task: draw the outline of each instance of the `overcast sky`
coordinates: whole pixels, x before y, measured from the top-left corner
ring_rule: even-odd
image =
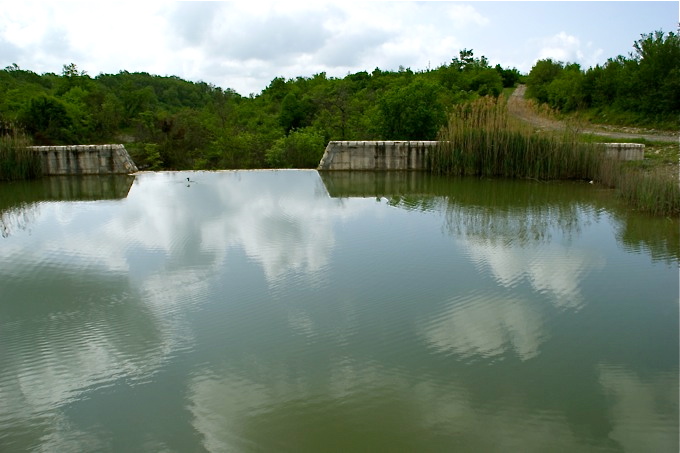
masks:
[[[73,63],[92,76],[124,70],[162,75],[175,75],[187,80],[208,82],[220,87],[233,89],[245,96],[260,93],[274,77],[308,77],[320,72],[336,78],[364,70],[396,70],[401,66],[417,71],[448,63],[462,48],[473,49],[476,56],[485,55],[491,63],[528,72],[537,59],[548,58],[579,63],[585,68],[605,62],[607,58],[628,54],[641,34],[658,30],[677,32],[679,14],[677,1],[646,2],[298,2],[265,3],[260,1],[217,2],[177,2],[138,0],[134,3],[104,1],[36,3],[12,0],[0,0],[0,68],[13,64],[38,73],[52,72],[60,74],[64,64]]]

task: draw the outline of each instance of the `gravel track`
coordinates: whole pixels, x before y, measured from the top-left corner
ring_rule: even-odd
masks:
[[[680,143],[680,134],[666,131],[657,131],[648,129],[621,127],[615,127],[604,125],[594,125],[590,124],[580,132],[613,138],[626,139],[642,138],[650,141],[671,142]],[[539,129],[561,130],[566,127],[565,122],[544,117],[537,114],[529,106],[525,97],[526,85],[519,85],[514,91],[508,101],[508,108],[510,113],[530,123]]]

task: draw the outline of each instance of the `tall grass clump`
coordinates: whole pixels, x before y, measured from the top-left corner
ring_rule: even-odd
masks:
[[[28,148],[31,144],[30,139],[24,134],[18,131],[12,126],[2,128],[4,133],[0,134],[0,181],[7,181],[36,178],[42,175],[40,155]]]
[[[537,179],[541,180],[560,179],[591,179],[595,176],[599,163],[598,155],[592,145],[579,142],[577,134],[569,129],[558,133],[535,132],[532,126],[510,115],[505,100],[484,96],[472,102],[456,105],[450,114],[448,122],[439,134],[440,146],[429,155],[429,168],[434,174],[472,176],[492,176]]]
[[[621,175],[619,183],[616,188],[618,195],[632,208],[655,215],[671,216],[680,214],[680,187],[677,177],[673,177],[661,168],[650,171],[636,171],[626,170]]]
[[[603,157],[597,177],[598,182],[614,189],[618,197],[624,201],[632,209],[658,216],[676,216],[680,214],[680,181],[678,177],[678,169],[664,166],[647,169],[634,168],[620,161]]]
[[[567,128],[558,132],[537,132],[531,125],[508,113],[507,104],[504,100],[487,97],[455,106],[439,135],[440,145],[428,154],[429,169],[433,174],[448,175],[526,178],[541,180],[570,179],[584,179],[597,182],[615,190],[618,196],[630,207],[638,211],[667,216],[680,214],[680,187],[677,170],[671,171],[666,167],[650,169],[638,168],[606,155],[604,148],[595,143],[585,143],[581,141],[575,128]]]

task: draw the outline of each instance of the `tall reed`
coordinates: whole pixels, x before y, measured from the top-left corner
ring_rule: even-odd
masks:
[[[635,210],[661,216],[680,215],[680,181],[678,177],[678,168],[671,168],[663,166],[649,169],[633,168],[618,160],[603,158],[598,175],[598,181],[603,184],[614,189],[619,197],[629,206]]]
[[[556,179],[592,179],[597,170],[598,160],[592,145],[580,143],[577,138],[577,134],[569,130],[553,133],[546,132],[536,133],[532,126],[508,114],[506,102],[485,96],[472,102],[455,106],[449,117],[449,121],[440,134],[440,147],[429,155],[430,170],[437,174],[514,177],[521,178],[532,178],[541,180]]]
[[[2,128],[5,133],[0,136],[0,180],[6,181],[38,178],[42,173],[40,155],[28,148],[31,144],[30,139],[24,134],[17,131],[13,126],[5,126]]]
[[[558,132],[536,132],[533,126],[509,114],[506,103],[502,100],[487,97],[455,106],[439,136],[440,144],[428,154],[429,169],[433,174],[450,175],[527,178],[542,180],[565,179],[583,179],[598,182],[615,189],[619,197],[634,209],[657,215],[674,215],[680,213],[680,186],[678,182],[678,173],[662,169],[648,171],[632,168],[615,159],[607,157],[603,148],[595,144],[581,142],[575,128],[567,128]]]

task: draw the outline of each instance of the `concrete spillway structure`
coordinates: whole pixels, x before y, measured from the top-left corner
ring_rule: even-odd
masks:
[[[41,155],[43,175],[83,175],[106,174],[127,174],[139,171],[122,144],[106,144],[104,145],[81,145],[59,146],[35,146],[30,148]]]
[[[425,170],[427,170],[427,156],[428,150],[438,145],[438,141],[330,141],[327,146],[317,170]]]
[[[607,157],[615,158],[621,160],[643,160],[644,156],[645,144],[629,143],[603,143]]]
[[[439,145],[438,141],[330,141],[327,146],[317,170],[358,170],[373,171],[396,170],[427,170],[427,151]],[[633,143],[602,143],[608,157],[624,160],[643,160],[645,145]]]

